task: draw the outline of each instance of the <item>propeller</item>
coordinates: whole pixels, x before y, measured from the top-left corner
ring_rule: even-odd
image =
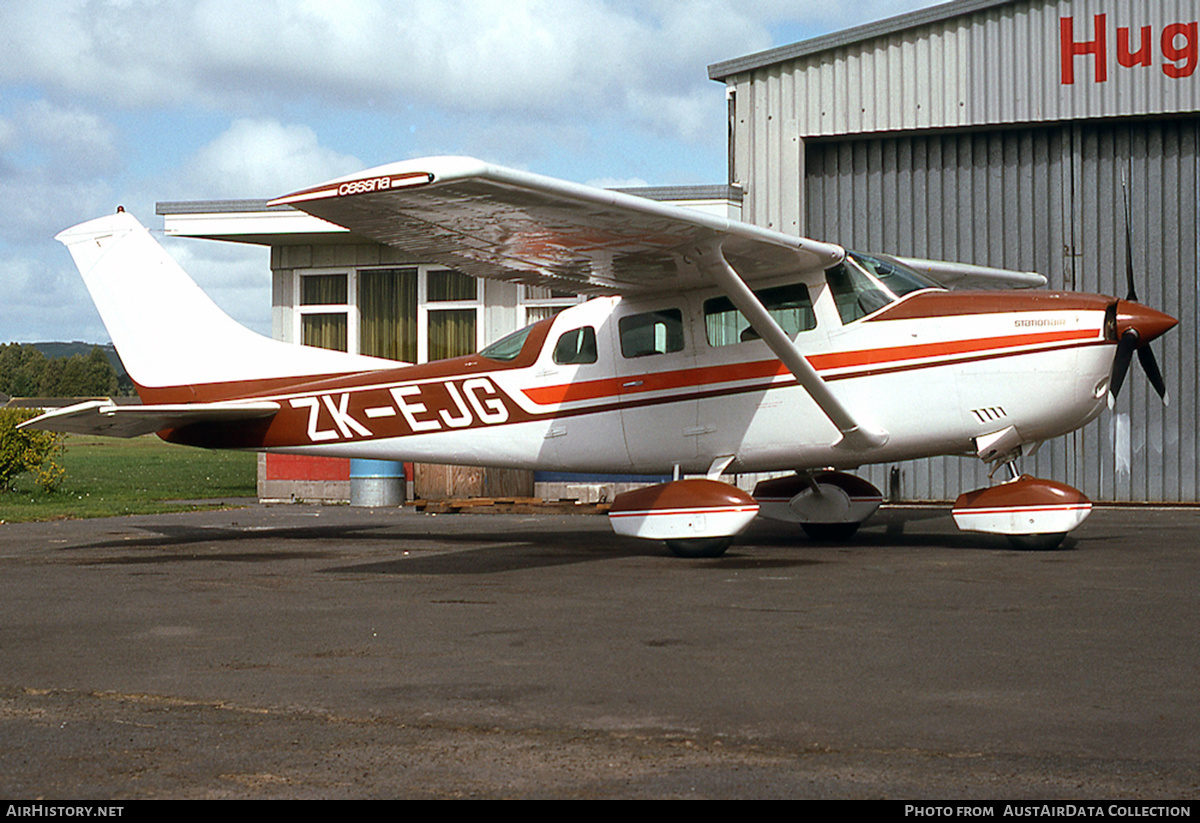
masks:
[[[1136,292],[1133,269],[1131,231],[1131,215],[1128,188],[1123,178],[1122,183],[1124,202],[1126,282],[1128,291],[1124,303],[1118,301],[1113,307],[1117,328],[1120,332],[1110,380],[1110,409],[1123,384],[1135,350],[1139,362],[1150,383],[1165,404],[1170,404],[1166,386],[1156,359],[1148,343],[1175,324],[1174,319],[1140,306],[1129,306],[1139,302]],[[1173,321],[1164,327],[1160,317]]]

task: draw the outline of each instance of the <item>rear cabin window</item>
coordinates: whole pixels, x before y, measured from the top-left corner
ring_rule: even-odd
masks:
[[[574,329],[562,334],[555,345],[553,356],[553,362],[560,365],[592,364],[597,362],[597,347],[595,331],[591,326]]]
[[[666,309],[658,311],[626,316],[619,319],[619,332],[622,355],[627,358],[633,358],[680,351],[684,348],[684,339],[682,313],[680,309]]]
[[[803,283],[789,285],[755,291],[756,295],[770,314],[790,338],[799,333],[816,328],[817,323],[808,289]],[[749,322],[726,296],[705,300],[704,306],[706,337],[710,346],[719,347],[760,339],[758,333],[750,326]]]

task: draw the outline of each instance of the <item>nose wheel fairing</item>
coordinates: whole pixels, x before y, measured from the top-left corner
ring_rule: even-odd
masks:
[[[957,499],[952,512],[956,525],[963,530],[1005,535],[1017,539],[1014,544],[1024,547],[1054,547],[1041,545],[1057,535],[1054,546],[1070,531],[1079,526],[1091,512],[1092,504],[1082,492],[1065,484],[1021,474],[1013,480],[962,494]],[[1040,542],[1033,538],[1044,537]]]

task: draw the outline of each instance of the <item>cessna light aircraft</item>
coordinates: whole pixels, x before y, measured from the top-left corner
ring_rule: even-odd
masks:
[[[1024,451],[1093,420],[1117,392],[1135,350],[1160,395],[1166,392],[1148,344],[1177,320],[1137,303],[1131,282],[1128,298],[1012,289],[1046,284],[1040,275],[957,264],[870,255],[632,196],[459,158],[440,157],[387,165],[275,199],[412,255],[466,273],[597,296],[467,356],[417,366],[269,340],[238,325],[205,296],[134,218],[122,211],[61,232],[145,405],[128,407],[95,400],[46,414],[26,424],[47,429],[129,436],[156,431],[166,441],[211,448],[585,472],[673,474],[676,480],[617,496],[608,517],[617,533],[661,540],[678,556],[718,556],[757,514],[795,523],[817,539],[846,538],[881,504],[880,491],[845,471],[865,464],[947,454],[976,456],[993,466],[994,485],[961,495],[952,514],[964,530],[1004,534],[1024,546],[1052,548],[1087,516],[1092,505],[1078,489],[1019,474],[1014,463]],[[753,496],[717,479],[725,472],[779,471],[795,474],[759,484]],[[948,291],[944,284],[1001,287],[992,291]]]

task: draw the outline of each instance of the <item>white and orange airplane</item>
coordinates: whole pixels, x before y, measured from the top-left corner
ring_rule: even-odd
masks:
[[[870,255],[632,196],[451,156],[389,164],[276,199],[418,258],[466,273],[597,296],[467,356],[417,366],[284,343],[253,334],[223,313],[130,215],[122,212],[70,228],[57,236],[71,252],[145,405],[92,401],[44,414],[26,425],[53,430],[129,436],[156,431],[166,441],[210,448],[584,472],[673,474],[677,480],[617,496],[608,515],[617,533],[660,540],[681,556],[719,556],[757,514],[793,522],[817,538],[847,538],[881,503],[880,491],[844,469],[936,455],[974,455],[993,466],[994,485],[961,495],[953,515],[964,530],[1004,534],[1024,546],[1053,548],[1092,508],[1084,494],[1064,484],[1020,475],[1014,464],[1022,452],[1092,421],[1117,391],[1135,350],[1160,394],[1165,392],[1148,343],[1177,322],[1136,302],[1131,280],[1128,298],[1015,289],[1046,284],[1041,275],[958,264]],[[753,496],[717,479],[726,472],[794,471],[792,475],[759,484]],[[945,285],[989,286],[991,291],[949,291]]]

